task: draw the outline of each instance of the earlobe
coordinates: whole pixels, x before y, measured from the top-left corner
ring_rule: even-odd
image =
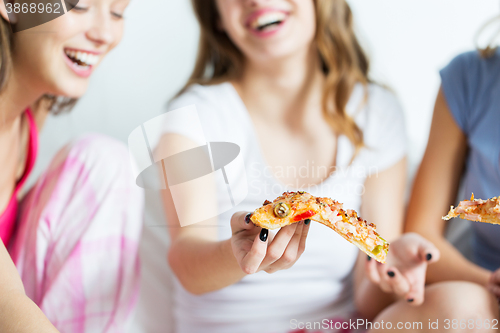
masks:
[[[14,13],[8,14],[7,11],[6,4],[8,3],[12,3],[12,0],[0,0],[0,14],[1,16],[4,20],[13,24],[16,20],[16,17]]]

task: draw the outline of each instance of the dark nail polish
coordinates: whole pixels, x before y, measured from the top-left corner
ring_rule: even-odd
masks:
[[[412,301],[413,303],[414,299],[408,299],[407,302],[411,303]]]
[[[312,221],[309,219],[305,219],[304,222],[305,225],[307,225]]]
[[[263,228],[260,233],[260,239],[262,242],[266,242],[266,241],[268,237],[268,229]]]
[[[367,259],[369,262],[372,258],[371,257],[367,255]]]
[[[427,261],[430,261],[432,258],[432,254],[428,253],[426,256]]]
[[[391,278],[395,276],[395,273],[392,271],[388,271],[387,273],[390,278],[391,276]]]
[[[251,222],[251,219],[250,219],[253,214],[254,213],[248,213],[245,217],[245,223],[248,224]]]

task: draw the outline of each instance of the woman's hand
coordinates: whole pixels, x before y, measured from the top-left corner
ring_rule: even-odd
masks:
[[[440,255],[439,250],[430,242],[421,236],[415,233],[406,233],[390,244],[390,246],[386,264],[379,263],[374,260],[367,260],[366,267],[367,275],[372,282],[379,285],[382,290],[387,293],[393,293],[405,299],[413,305],[419,305],[423,303],[424,299],[424,293],[427,265],[437,261]]]
[[[231,219],[232,236],[231,243],[233,253],[241,269],[247,274],[252,274],[262,270],[271,273],[292,267],[304,251],[307,236],[310,225],[310,220],[303,221],[281,228],[275,235],[268,232],[268,230],[255,226],[250,220],[250,215],[245,212],[238,212],[233,215]]]
[[[500,268],[499,268],[491,274],[491,276],[489,282],[487,286],[488,290],[496,296],[500,304]]]

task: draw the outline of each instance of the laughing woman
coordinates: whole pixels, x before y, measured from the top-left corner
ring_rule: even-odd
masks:
[[[246,170],[230,176],[235,183],[247,181],[249,193],[237,208],[247,212],[228,211],[196,225],[178,228],[179,219],[195,216],[200,211],[214,212],[231,205],[224,182],[214,190],[218,196],[203,194],[202,189],[166,191],[164,199],[172,242],[167,258],[176,277],[177,327],[179,332],[288,332],[305,327],[326,328],[322,323],[338,323],[327,326],[342,326],[357,314],[370,319],[420,318],[421,321],[439,317],[445,310],[458,316],[464,314],[455,311],[462,295],[447,299],[447,293],[431,290],[425,296],[430,302],[424,302],[424,279],[427,263],[438,260],[439,252],[432,244],[415,234],[402,235],[406,169],[404,124],[401,109],[392,93],[369,80],[367,59],[354,34],[350,9],[345,0],[196,0],[192,2],[202,30],[198,58],[191,80],[169,107],[175,109],[195,103],[203,130],[196,132],[196,123],[189,113],[176,112],[176,117],[164,125],[165,134],[157,150],[166,156],[211,142],[233,142],[239,146]],[[331,197],[344,203],[345,207],[361,211],[361,216],[377,225],[377,230],[391,242],[387,265],[377,264],[337,235],[307,221],[282,228],[275,234],[247,222],[246,214],[260,206],[264,200],[274,198],[289,190],[305,190],[316,196]],[[207,189],[214,185],[207,181]]]
[[[54,331],[47,319],[61,332],[123,332],[127,318],[135,303],[138,289],[138,244],[142,223],[142,193],[133,183],[126,149],[121,144],[103,136],[88,135],[74,141],[61,149],[30,192],[20,201],[20,191],[35,162],[38,146],[38,131],[46,115],[45,108],[57,113],[67,109],[86,91],[89,77],[103,57],[117,45],[121,38],[123,29],[123,14],[129,0],[82,0],[68,13],[49,22],[30,29],[14,33],[9,24],[8,9],[13,2],[2,0],[0,4],[0,157],[2,168],[0,175],[0,249],[0,332]],[[12,25],[21,24],[23,18],[10,16]],[[13,260],[22,281],[14,271]]]

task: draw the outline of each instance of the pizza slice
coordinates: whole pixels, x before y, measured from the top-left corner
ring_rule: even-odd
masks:
[[[470,200],[461,201],[455,209],[452,205],[449,212],[449,214],[443,217],[444,220],[448,220],[455,217],[459,217],[463,219],[480,222],[495,224],[500,224],[500,197],[494,197],[490,199],[485,200],[479,199],[475,199],[473,193]]]
[[[357,216],[357,213],[353,210],[344,210],[342,204],[329,198],[325,198],[315,197],[308,193],[300,191],[298,192],[286,192],[272,202],[265,200],[263,206],[254,211],[251,217],[251,221],[256,225],[268,229],[275,229],[298,222],[302,220],[309,219],[323,224],[335,231],[348,241],[354,244],[369,256],[384,264],[388,251],[389,243],[379,236],[373,223],[369,223]]]

